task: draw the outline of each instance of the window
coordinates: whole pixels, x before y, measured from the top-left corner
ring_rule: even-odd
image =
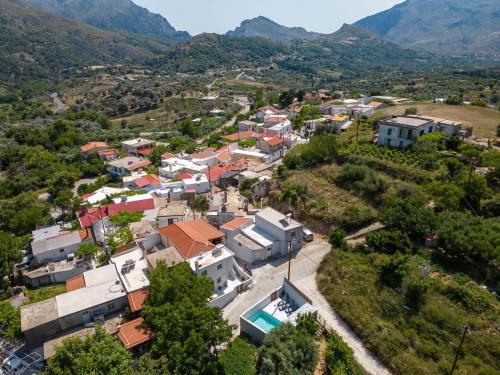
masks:
[[[419,136],[423,136],[425,132],[423,129],[422,129],[419,134]]]
[[[429,128],[429,132],[430,134],[433,130],[433,126],[430,126]]]
[[[168,225],[174,224],[174,219],[173,218],[169,218],[167,221]]]
[[[402,135],[402,130],[404,129],[400,128],[399,131],[399,132],[398,136],[401,137]]]
[[[107,306],[109,311],[111,311],[115,309],[115,304],[113,303],[108,303],[108,304]]]
[[[241,247],[243,245],[240,243],[237,244]]]
[[[65,249],[64,248],[62,249],[59,250],[60,253],[64,253]]]
[[[390,136],[392,135],[392,128],[388,128],[387,131],[387,135]]]
[[[222,264],[218,264],[217,266],[217,270],[218,270],[222,269],[223,265]]]
[[[271,250],[271,248],[267,248],[267,251],[270,252]]]
[[[407,135],[407,139],[410,140],[412,138],[413,132],[412,130],[408,130]]]
[[[217,283],[220,283],[221,281],[221,277],[218,277],[217,279]]]
[[[295,237],[295,232],[291,232],[291,237]]]

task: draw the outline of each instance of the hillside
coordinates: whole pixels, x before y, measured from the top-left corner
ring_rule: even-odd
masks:
[[[145,8],[138,6],[130,0],[22,0],[27,4],[37,9],[53,13],[60,16],[72,19],[106,30],[127,32],[140,35],[154,37],[170,42],[175,42],[187,40],[191,37],[187,32],[181,31],[177,31],[165,18],[158,14],[151,13]]]
[[[211,34],[201,34],[186,42],[174,46],[168,50],[169,51],[156,62],[160,68],[178,72],[203,72],[210,69],[219,69],[239,67],[249,67],[269,64],[275,56],[286,51],[286,47],[284,45],[260,38],[239,38],[225,35]]]
[[[280,62],[281,66],[293,70],[305,72],[317,71],[337,71],[345,78],[358,76],[371,73],[384,73],[391,74],[400,71],[408,72],[427,69],[438,66],[444,62],[442,58],[432,54],[403,48],[394,43],[383,40],[376,35],[368,32],[358,27],[344,24],[337,32],[313,40],[303,41],[294,45],[294,53],[292,57]]]
[[[321,36],[322,34],[307,31],[303,28],[299,27],[289,27],[283,26],[265,17],[260,16],[256,18],[245,20],[233,31],[229,31],[227,35],[239,37],[260,37],[275,41],[288,43],[294,40],[305,39],[312,39]]]
[[[2,50],[0,57],[0,80],[8,85],[19,85],[26,79],[44,79],[59,80],[63,77],[62,72],[70,68],[79,67],[94,64],[136,62],[141,62],[149,60],[168,48],[164,45],[155,41],[132,35],[105,31],[47,13],[36,11],[16,1],[6,0],[0,0],[0,43]]]
[[[437,53],[500,59],[500,10],[498,0],[408,0],[390,9],[365,18],[357,22],[356,25],[365,29],[371,31],[388,40],[409,48],[417,48]]]

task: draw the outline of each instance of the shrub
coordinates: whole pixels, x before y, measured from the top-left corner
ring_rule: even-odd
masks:
[[[443,294],[449,298],[449,299],[458,303],[468,310],[477,313],[481,313],[489,310],[493,306],[489,293],[483,291],[473,284],[472,282],[462,286],[454,282],[452,282],[444,289]]]
[[[352,350],[336,333],[333,332],[329,334],[327,341],[327,346],[325,352],[325,368],[324,375],[353,375],[362,372],[357,371],[357,367]]]
[[[98,250],[98,246],[92,243],[83,243],[79,248],[76,253],[76,256],[79,257],[85,257],[87,256],[96,254]]]
[[[389,254],[393,254],[397,252],[401,253],[406,254],[410,253],[412,249],[412,244],[408,236],[404,233],[398,230],[382,230],[369,233],[366,237],[366,245],[370,248],[375,251],[382,252]]]
[[[302,330],[309,335],[314,336],[317,332],[319,328],[319,324],[317,320],[317,314],[315,311],[314,313],[310,312],[311,313],[299,314],[296,321],[297,327],[298,330]]]
[[[404,277],[406,277],[409,273],[409,257],[401,254],[398,252],[382,263],[380,278],[383,283],[391,287],[395,288],[400,286]]]
[[[421,278],[413,277],[409,281],[406,287],[406,300],[409,305],[417,308],[425,302],[425,298],[430,286],[428,281]]]
[[[346,230],[353,230],[364,227],[374,222],[376,218],[375,212],[369,208],[365,207],[361,207],[350,205],[345,207],[343,211],[338,220],[341,227]]]
[[[13,308],[9,301],[0,301],[0,326],[4,326],[5,330],[4,334],[6,338],[12,340],[21,337],[21,326],[20,311]]]
[[[219,358],[223,371],[224,375],[252,375],[256,374],[257,352],[257,348],[253,345],[240,338],[236,338],[229,346],[227,349],[222,352]]]
[[[330,232],[329,237],[329,242],[332,246],[332,247],[344,250],[348,249],[347,248],[347,243],[345,239],[346,235],[346,233],[343,229],[339,228],[336,229]]]

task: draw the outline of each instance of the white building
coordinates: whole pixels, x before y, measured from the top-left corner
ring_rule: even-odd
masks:
[[[58,225],[52,227],[46,228],[32,232],[33,238],[31,245],[34,263],[37,264],[43,264],[49,262],[59,261],[68,259],[69,254],[74,255],[80,247],[82,240],[79,231],[65,231]]]
[[[378,140],[378,144],[393,147],[404,148],[415,143],[417,138],[426,134],[431,133],[437,130],[436,125],[433,121],[428,119],[409,116],[398,116],[379,121]]]
[[[133,172],[137,172],[142,170],[147,166],[151,164],[150,160],[141,158],[134,156],[129,156],[123,158],[117,159],[107,162],[107,171],[114,176],[118,178],[132,174]]]
[[[285,279],[282,285],[243,313],[240,317],[240,334],[247,336],[253,341],[257,343],[261,343],[265,337],[271,330],[280,326],[281,324],[288,323],[295,325],[300,314],[316,313],[317,309],[312,305],[312,301],[303,293],[292,284]]]
[[[157,142],[141,138],[136,139],[128,140],[121,143],[123,151],[124,151],[130,155],[134,155],[137,156],[146,154],[155,147],[156,143]]]
[[[302,247],[303,241],[303,226],[294,220],[269,207],[258,212],[255,216],[255,223],[249,218],[237,217],[225,224],[219,229],[226,234],[226,244],[230,250],[234,252],[236,257],[246,263],[253,264],[261,262],[273,257],[279,257],[287,254],[289,250],[296,251]]]

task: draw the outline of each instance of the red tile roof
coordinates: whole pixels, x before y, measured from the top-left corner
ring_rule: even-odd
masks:
[[[143,318],[138,318],[122,325],[118,330],[117,335],[120,340],[126,349],[130,349],[146,342],[150,340],[154,337],[154,333],[145,323]]]
[[[263,136],[263,134],[257,133],[253,131],[244,131],[236,133],[235,133],[223,136],[223,138],[228,139],[226,140],[233,141],[244,140],[252,138],[259,138]]]
[[[196,159],[202,159],[209,158],[215,156],[215,155],[214,151],[210,150],[204,150],[204,151],[197,153],[191,155],[191,158]]]
[[[136,170],[137,169],[142,168],[151,164],[151,161],[148,159],[141,161],[127,166],[126,169],[130,171]]]
[[[182,180],[187,179],[189,179],[193,177],[192,174],[185,172],[184,173],[180,173],[177,177],[177,178]]]
[[[70,292],[79,289],[83,288],[86,286],[85,281],[83,274],[82,274],[66,280],[66,286],[67,292]]]
[[[269,106],[264,106],[259,108],[259,111],[263,112],[268,111],[270,111],[274,113],[277,113],[278,111],[277,109],[273,107],[268,105]]]
[[[276,136],[267,140],[266,141],[267,144],[271,146],[275,146],[279,145],[283,143],[283,139],[279,137]]]
[[[220,179],[222,175],[226,173],[230,170],[229,166],[213,166],[212,168],[211,166],[207,172],[205,172],[207,177],[208,178],[210,183],[216,182]]]
[[[368,106],[376,108],[374,107],[377,107],[382,105],[385,103],[374,101],[373,101],[369,103]]]
[[[130,308],[131,312],[133,312],[140,311],[145,300],[149,297],[150,293],[148,288],[144,288],[131,292],[127,295]]]
[[[178,222],[160,229],[160,234],[164,237],[177,249],[184,259],[189,259],[199,254],[213,249],[215,246],[211,241],[224,238],[224,233],[202,220],[195,220],[193,221]]]
[[[246,224],[253,220],[252,219],[245,217],[235,217],[235,218],[221,226],[221,228],[227,229],[229,230],[233,230],[238,228],[245,224]]]
[[[167,152],[165,153],[160,157],[163,159],[177,158],[175,157],[177,156],[171,153]]]
[[[98,155],[103,155],[107,156],[112,155],[118,152],[116,151],[118,150],[112,149],[108,149],[104,150],[98,151]]]
[[[150,155],[152,153],[152,149],[145,149],[137,151],[137,154],[145,156],[146,155]]]
[[[86,210],[79,211],[76,213],[79,221],[82,228],[86,228],[94,224],[100,220],[109,216],[114,216],[121,212],[140,212],[153,209],[155,208],[154,198],[147,199],[138,201],[134,201],[116,204],[112,204]]]
[[[106,148],[109,146],[104,142],[100,142],[96,141],[94,142],[90,142],[80,147],[80,151],[83,152],[88,152],[93,150],[97,148]]]
[[[138,188],[142,188],[148,186],[156,186],[160,185],[160,180],[158,176],[153,174],[149,174],[147,175],[139,178],[135,180],[134,179],[134,183]]]

